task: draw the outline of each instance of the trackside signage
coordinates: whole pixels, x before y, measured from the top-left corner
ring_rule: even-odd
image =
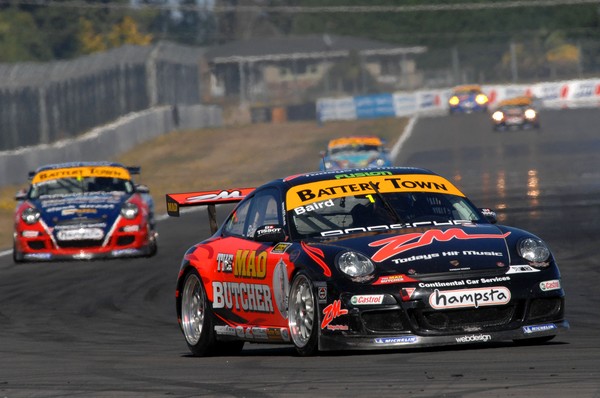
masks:
[[[304,184],[292,187],[288,190],[286,199],[287,210],[293,209],[313,203],[353,195],[363,195],[380,193],[409,192],[429,192],[465,196],[455,186],[443,177],[435,175],[413,174],[399,175],[372,176],[342,179],[335,179]]]
[[[89,167],[75,167],[51,169],[42,171],[36,174],[32,180],[32,184],[34,184],[46,181],[67,178],[103,177],[118,178],[128,180],[130,179],[130,174],[127,169],[119,167],[103,166],[98,167],[94,166]]]

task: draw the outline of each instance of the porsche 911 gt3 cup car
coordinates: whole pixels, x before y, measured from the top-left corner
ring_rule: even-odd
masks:
[[[344,137],[330,140],[325,151],[321,153],[322,160],[319,166],[320,170],[338,170],[352,168],[375,167],[387,167],[393,165],[384,141],[380,138],[375,136],[354,136],[352,137]]]
[[[448,101],[449,110],[450,114],[458,113],[487,112],[489,99],[483,92],[480,86],[476,85],[464,85],[462,86],[458,86],[453,89]]]
[[[540,125],[538,113],[534,106],[531,98],[524,96],[504,100],[499,103],[492,115],[492,121],[494,130],[525,129],[530,129],[532,128],[539,129]]]
[[[214,236],[192,246],[183,256],[176,286],[176,306],[179,325],[192,354],[199,356],[238,352],[245,342],[292,343],[300,355],[310,355],[322,350],[365,349],[391,349],[492,342],[507,340],[541,343],[551,339],[569,326],[564,313],[564,293],[556,261],[547,245],[538,237],[523,230],[495,223],[495,213],[488,209],[480,210],[450,181],[428,170],[415,168],[380,168],[310,173],[276,180],[255,189],[250,188],[171,194],[166,196],[169,215],[178,216],[182,206],[208,205]],[[221,226],[217,228],[214,205],[229,202],[240,202]]]
[[[154,255],[157,248],[157,234],[154,227],[153,212],[154,205],[147,186],[133,184],[130,174],[139,174],[139,167],[127,168],[118,163],[100,162],[80,162],[55,164],[42,167],[30,173],[31,185],[27,191],[17,194],[18,203],[15,216],[13,255],[15,262],[69,259],[87,259]]]

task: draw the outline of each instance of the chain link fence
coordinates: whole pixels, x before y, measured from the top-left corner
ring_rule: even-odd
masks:
[[[41,144],[46,144],[77,136],[93,128],[107,123],[127,114],[162,105],[189,105],[201,103],[202,86],[200,77],[201,61],[204,52],[202,48],[183,46],[168,42],[160,42],[152,46],[134,46],[128,45],[105,52],[91,55],[74,60],[45,63],[30,63],[0,64],[0,151]]]

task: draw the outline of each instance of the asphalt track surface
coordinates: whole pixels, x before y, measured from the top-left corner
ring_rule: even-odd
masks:
[[[492,133],[487,117],[481,114],[420,118],[400,149],[397,164],[427,167],[450,178],[481,207],[495,207],[502,222],[527,229],[543,237],[558,257],[567,299],[567,314],[572,330],[543,345],[520,347],[509,343],[420,350],[332,353],[310,358],[299,358],[289,346],[247,344],[239,356],[203,358],[191,357],[176,324],[174,305],[174,285],[182,252],[197,239],[208,236],[205,211],[187,214],[183,217],[159,222],[160,246],[158,255],[152,259],[14,265],[10,256],[0,256],[0,397],[316,397],[527,397],[600,397],[600,133],[600,113],[599,109],[544,111],[541,116],[542,131]],[[307,158],[307,168],[315,163]]]

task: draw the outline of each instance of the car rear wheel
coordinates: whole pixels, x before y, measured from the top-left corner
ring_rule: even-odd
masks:
[[[199,276],[194,270],[185,276],[181,296],[181,327],[187,343],[190,350],[194,356],[206,356],[211,354],[216,345],[213,323],[213,317],[207,297],[206,293]]]
[[[314,292],[313,285],[309,277],[303,273],[298,273],[293,280],[290,289],[288,304],[288,318],[290,333],[293,342],[298,353],[303,356],[309,356],[315,354],[318,350],[318,312]]]

